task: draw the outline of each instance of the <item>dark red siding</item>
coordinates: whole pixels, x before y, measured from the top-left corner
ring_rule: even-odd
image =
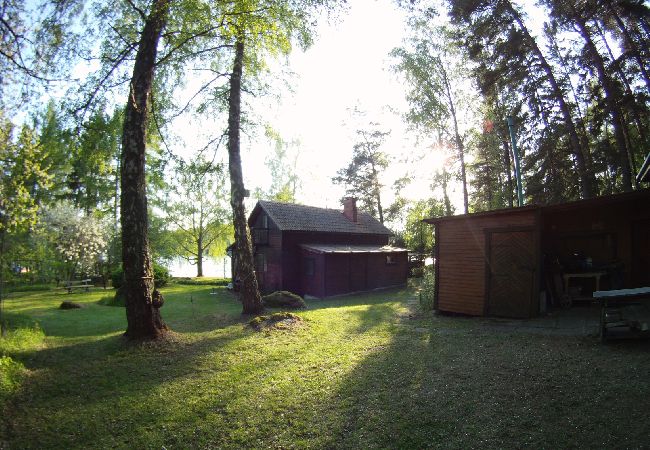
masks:
[[[300,291],[301,295],[308,295],[320,298],[325,296],[324,262],[324,255],[310,252],[306,250],[302,250],[301,255],[300,271],[302,283]],[[305,271],[306,266],[305,261],[306,259],[310,259],[314,261],[313,272],[310,276]]]
[[[388,242],[388,236],[380,235],[360,235],[332,233],[290,232],[284,232],[282,236],[282,263],[283,267],[282,278],[282,283],[283,289],[303,295],[304,294],[302,278],[302,251],[300,247],[301,244],[342,244],[365,245],[386,245]]]
[[[254,241],[254,251],[257,256],[263,254],[266,264],[258,268],[257,274],[260,290],[264,293],[280,290],[286,290],[302,295],[312,295],[318,297],[323,297],[401,284],[406,281],[407,252],[396,254],[396,264],[386,264],[386,254],[322,254],[304,251],[301,244],[387,245],[389,236],[377,234],[356,234],[296,231],[280,231],[274,222],[262,210],[249,220]],[[313,259],[314,275],[305,275],[305,257]]]
[[[312,258],[315,262],[313,275],[308,275],[303,271],[301,284],[303,294],[318,297],[326,297],[370,290],[379,288],[402,285],[406,282],[408,267],[408,259],[407,252],[391,253],[392,262],[387,263],[388,254],[380,253],[333,253],[323,254],[302,249],[303,266],[305,258]]]

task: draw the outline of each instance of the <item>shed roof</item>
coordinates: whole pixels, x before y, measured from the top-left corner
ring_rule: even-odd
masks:
[[[356,245],[334,244],[305,244],[301,245],[303,249],[318,253],[346,253],[344,254],[353,253],[401,253],[408,252],[408,250],[387,245],[382,246],[380,245]]]
[[[648,198],[650,201],[650,189],[640,189],[630,192],[608,195],[568,202],[542,206],[538,205],[529,205],[521,207],[507,208],[481,212],[436,218],[431,218],[423,219],[423,222],[433,224],[455,220],[459,220],[485,216],[486,217],[517,214],[535,211],[541,211],[542,214],[551,213],[557,213],[588,208],[605,208],[612,205],[621,204],[627,202],[645,202]]]
[[[365,212],[359,211],[357,216],[358,220],[354,222],[346,218],[340,210],[294,204],[260,200],[251,214],[251,218],[255,217],[258,209],[264,210],[281,231],[299,231],[326,232],[354,234],[392,235],[392,232],[369,214]]]

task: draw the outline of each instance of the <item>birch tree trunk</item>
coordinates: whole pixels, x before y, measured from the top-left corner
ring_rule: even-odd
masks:
[[[125,335],[131,339],[150,339],[160,337],[167,328],[161,317],[159,309],[162,305],[162,297],[154,288],[153,270],[148,238],[148,226],[145,169],[148,114],[148,103],[152,88],[158,43],[167,19],[169,0],[153,0],[150,12],[145,22],[136,56],[127,104],[123,128],[121,163],[121,193],[122,259],[124,274],[123,290],[125,299],[128,326]]]
[[[235,233],[236,273],[240,280],[240,298],[242,302],[243,314],[257,314],[262,311],[263,307],[254,268],[252,244],[244,206],[245,191],[243,179],[240,150],[241,85],[243,71],[244,43],[240,37],[235,45],[235,57],[230,82],[228,104],[229,112],[228,129],[229,170],[231,185],[231,204],[233,212],[233,221]]]

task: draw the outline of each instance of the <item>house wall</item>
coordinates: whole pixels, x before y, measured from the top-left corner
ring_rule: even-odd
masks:
[[[265,294],[282,289],[283,266],[282,265],[282,233],[271,219],[267,217],[266,222],[268,233],[268,239],[266,243],[254,243],[254,255],[263,254],[266,261],[266,270],[261,270],[264,268],[256,267],[256,274],[260,291]],[[254,239],[255,229],[264,229],[263,218],[266,215],[262,212],[255,217],[251,227],[251,234]]]
[[[388,244],[388,236],[364,234],[325,233],[305,232],[292,232],[286,231],[282,234],[281,243],[282,275],[282,289],[291,291],[300,295],[304,295],[302,276],[302,267],[303,263],[302,259],[303,251],[300,246],[302,244],[336,244],[369,245],[375,244],[380,245],[384,245]],[[334,295],[328,293],[317,296]]]
[[[324,255],[302,249],[301,254],[300,272],[301,276],[301,287],[300,291],[301,295],[312,295],[310,296],[321,298],[325,296],[324,261]],[[307,257],[314,261],[314,270],[312,275],[306,274],[304,261]]]
[[[368,274],[368,289],[373,289],[404,284],[408,276],[408,252],[392,253],[391,255],[394,261],[392,264],[386,264],[386,258],[387,254],[370,254],[368,258],[367,270]]]
[[[381,253],[348,253],[322,254],[303,249],[301,253],[302,262],[300,266],[305,267],[304,258],[310,258],[314,260],[314,274],[309,276],[302,270],[302,295],[311,295],[320,298],[404,284],[407,278],[408,264],[408,252],[390,253],[395,263],[387,264],[386,259],[387,254]]]
[[[490,229],[501,229],[527,227],[534,227],[536,223],[536,211],[528,209],[489,216],[478,215],[443,221],[437,224],[436,246],[437,308],[442,311],[472,315],[484,315],[486,300],[486,271],[489,251],[486,247],[486,231]]]

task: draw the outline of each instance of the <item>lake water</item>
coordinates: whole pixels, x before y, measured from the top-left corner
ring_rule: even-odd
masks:
[[[216,277],[231,278],[231,264],[230,257],[226,256],[221,257],[208,257],[204,259],[203,266],[203,275],[206,277]],[[185,260],[181,258],[174,259],[169,267],[171,275],[175,277],[196,277],[196,266],[190,264]],[[425,265],[429,265],[433,264],[433,259],[429,257],[425,261]]]
[[[206,277],[216,277],[231,278],[231,264],[230,257],[226,256],[221,257],[206,257],[203,261],[203,275]],[[176,258],[169,266],[170,274],[174,277],[196,277],[197,273],[196,265],[189,264],[184,258]]]

